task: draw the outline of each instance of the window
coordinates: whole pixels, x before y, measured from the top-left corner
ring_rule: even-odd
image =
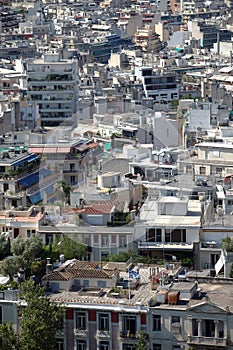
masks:
[[[100,341],[99,346],[99,350],[109,350],[110,349],[110,345],[108,341]]]
[[[70,163],[70,171],[75,171],[75,164],[74,163]]]
[[[133,344],[123,344],[123,345],[122,349],[125,350],[136,350],[136,346]]]
[[[181,346],[179,345],[173,345],[172,350],[180,350],[181,348]]]
[[[29,238],[31,235],[31,230],[27,230],[27,237]]]
[[[89,287],[89,280],[83,280],[83,286],[85,287]]]
[[[96,234],[94,234],[94,245],[98,245],[99,243],[99,236]]]
[[[153,344],[153,348],[151,349],[156,350],[162,350],[162,345],[160,344]]]
[[[169,229],[165,229],[165,242],[186,242],[186,230],[184,229],[177,229],[173,230]]]
[[[98,288],[106,288],[106,281],[97,281]]]
[[[192,174],[192,165],[186,165],[186,173],[188,174]]]
[[[112,235],[111,238],[111,242],[112,244],[116,244],[117,243],[116,240],[116,235]]]
[[[99,316],[99,330],[104,331],[108,331],[109,329],[109,314],[100,313]]]
[[[162,230],[160,229],[156,229],[156,241],[158,242],[162,242]]]
[[[77,350],[86,350],[87,348],[86,340],[77,340]]]
[[[128,337],[130,334],[130,337],[133,337],[137,332],[137,327],[136,316],[132,315],[133,316],[127,316],[123,317],[122,328],[122,336],[124,337]]]
[[[224,170],[220,167],[216,167],[216,174],[221,175],[222,175],[222,170]]]
[[[202,175],[206,175],[206,168],[202,166],[199,168],[199,174]]]
[[[81,330],[85,330],[86,328],[86,313],[81,311],[78,311],[76,314],[76,328]]]
[[[126,247],[127,243],[127,241],[126,236],[120,236],[119,239],[119,247]]]
[[[172,316],[171,320],[172,324],[175,323],[180,323],[180,316]]]
[[[108,247],[109,245],[109,241],[108,236],[103,236],[102,235],[101,240],[102,247]]]
[[[161,315],[153,315],[153,331],[161,331]]]
[[[74,176],[70,176],[70,183],[71,185],[75,185],[76,181],[76,177]]]
[[[60,340],[56,340],[56,350],[64,350],[64,343],[62,339]]]
[[[155,242],[155,229],[151,228],[147,230],[146,235],[146,241],[149,242]]]

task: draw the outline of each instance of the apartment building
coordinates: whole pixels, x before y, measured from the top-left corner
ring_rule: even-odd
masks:
[[[62,59],[59,53],[48,53],[39,59],[35,59],[29,62],[27,66],[28,82],[28,97],[39,105],[40,122],[42,126],[57,126],[63,123],[71,125],[76,122],[76,117],[78,94],[78,74],[77,76],[78,63],[76,58],[70,59]]]
[[[205,178],[214,178],[216,177],[221,178],[226,176],[232,174],[233,170],[232,163],[232,150],[233,146],[231,142],[227,143],[221,142],[201,142],[196,145],[196,152],[191,156],[188,154],[184,155],[179,159],[178,163],[181,170],[183,169],[185,173],[193,173],[197,176],[201,176]]]
[[[176,79],[176,75],[172,72],[168,72],[164,73],[165,72],[154,71],[152,67],[135,67],[135,75],[138,79],[142,81],[144,93],[147,97],[153,97],[156,102],[163,101],[168,102],[179,98],[179,91]]]
[[[190,257],[197,253],[199,240],[199,234],[201,222],[201,205],[199,201],[191,200],[186,197],[179,196],[175,197],[172,196],[168,197],[163,197],[148,199],[141,208],[139,217],[134,228],[134,239],[137,243],[139,252],[144,255],[159,259],[171,260],[173,256],[181,258],[184,257]]]
[[[232,33],[228,30],[225,28],[220,28],[220,29],[216,26],[212,24],[208,24],[204,21],[197,20],[193,20],[189,28],[190,30],[191,28],[193,38],[201,40],[200,41],[200,47],[208,49],[213,48],[214,43],[216,43],[219,41],[231,41],[231,39]]]
[[[134,41],[136,45],[141,47],[142,51],[149,53],[157,53],[159,52],[161,48],[161,44],[160,37],[155,31],[155,27],[147,24],[142,28],[137,28],[137,30],[134,36]]]
[[[86,259],[90,261],[100,261],[112,254],[118,254],[122,252],[126,252],[134,248],[133,241],[133,225],[115,226],[104,226],[100,224],[106,219],[110,220],[113,216],[113,206],[114,202],[106,203],[101,203],[87,205],[82,209],[72,209],[69,211],[65,210],[61,212],[55,208],[47,209],[46,210],[39,223],[38,234],[45,244],[53,243],[56,242],[57,236],[66,235],[75,240],[82,242],[86,245]]]

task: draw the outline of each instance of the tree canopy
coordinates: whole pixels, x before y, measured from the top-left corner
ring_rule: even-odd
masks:
[[[30,271],[31,265],[34,260],[40,256],[43,251],[42,247],[43,247],[42,241],[38,237],[33,236],[29,238],[23,238],[19,237],[15,239],[12,243],[11,250],[13,257],[9,258],[5,258],[1,263],[0,270],[3,275],[9,275],[11,280],[13,279],[13,275],[18,273],[20,268],[26,269],[27,275],[30,275]]]
[[[1,260],[10,255],[11,253],[11,249],[10,238],[6,239],[5,238],[4,236],[0,236],[0,260]]]
[[[3,322],[0,326],[0,350],[15,350],[19,348],[19,341],[18,336],[14,330],[11,322]]]
[[[63,252],[65,259],[74,259],[72,258],[80,259],[85,255],[86,251],[86,246],[80,242],[73,240],[67,236],[63,236],[65,237],[60,241],[60,249],[62,254]]]
[[[233,239],[232,241],[231,237],[227,237],[222,239],[221,247],[223,251],[228,252],[233,252]]]
[[[21,257],[22,261],[23,267],[27,268],[32,261],[36,258],[39,257],[42,251],[42,246],[43,246],[42,242],[38,237],[32,236],[29,238],[23,238],[19,237],[14,240],[12,244],[11,250],[14,256],[16,256]]]
[[[56,335],[62,331],[63,326],[64,308],[59,304],[51,302],[49,298],[45,295],[44,288],[42,288],[38,285],[36,285],[31,281],[27,281],[21,285],[21,298],[24,298],[27,304],[26,308],[22,315],[21,331],[20,350],[56,350]]]
[[[0,265],[0,270],[1,274],[5,275],[6,277],[7,275],[9,276],[11,281],[13,280],[13,277],[18,271],[21,266],[22,261],[21,258],[17,257],[13,257],[11,258],[7,258],[2,261]]]

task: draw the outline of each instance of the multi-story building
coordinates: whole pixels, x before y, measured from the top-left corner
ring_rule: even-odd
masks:
[[[176,80],[176,75],[171,72],[155,72],[152,67],[135,67],[135,74],[138,79],[142,81],[145,97],[153,97],[156,102],[163,101],[161,100],[168,102],[179,98],[179,91],[178,86]]]
[[[173,256],[181,258],[186,257],[190,257],[194,254],[197,254],[200,239],[199,235],[201,220],[201,206],[199,201],[190,200],[186,197],[175,197],[171,196],[152,199],[148,199],[142,207],[140,211],[140,215],[134,227],[134,240],[137,241],[138,247],[141,254],[158,259],[166,259],[171,260]]]
[[[228,30],[223,28],[219,29],[214,25],[208,24],[204,21],[196,20],[192,22],[191,28],[193,38],[201,40],[200,41],[200,47],[208,49],[213,48],[214,43],[216,43],[220,41],[231,41],[231,39],[232,33]]]
[[[75,259],[66,262],[51,270],[52,264],[47,264],[48,269],[46,274],[43,278],[43,283],[52,301],[63,305],[66,309],[63,332],[57,336],[57,343],[58,349],[91,350],[136,350],[142,330],[146,336],[147,342],[146,349],[160,350],[219,349],[225,349],[232,350],[233,328],[232,297],[232,282],[222,284],[210,277],[205,277],[209,283],[195,281],[202,276],[196,272],[195,278],[190,274],[183,275],[183,281],[179,281],[180,277],[179,270],[175,264],[169,271],[163,267],[143,268],[138,269],[140,280],[132,279],[125,271],[130,265],[115,263],[113,268],[118,268],[114,271],[110,268],[110,264],[101,268],[97,264],[77,261]],[[12,320],[15,330],[19,330],[19,323],[22,316],[18,311],[21,303],[25,308],[25,302],[17,299],[17,293],[13,290],[6,290],[1,292],[0,308],[2,312],[2,321]]]
[[[48,54],[44,54],[43,58],[33,60],[29,62],[27,67],[28,79],[28,94],[29,98],[36,102],[39,106],[39,110],[41,125],[46,126],[56,126],[63,123],[74,124],[76,125],[76,117],[78,93],[78,77],[77,73],[78,65],[76,58],[70,59],[61,59],[60,54],[50,53]]]
[[[232,160],[232,150],[233,146],[232,143],[216,142],[202,142],[197,144],[196,145],[196,152],[190,157],[190,153],[186,153],[182,156],[181,154],[179,161],[179,169],[185,173],[193,173],[198,176],[201,176],[205,178],[209,177],[210,178],[220,177],[218,178],[224,177],[233,173]]]
[[[142,28],[138,28],[137,31],[134,36],[134,41],[136,45],[141,47],[143,51],[150,53],[157,53],[160,51],[161,47],[161,43],[159,35],[155,32],[155,27],[151,25],[146,25]]]

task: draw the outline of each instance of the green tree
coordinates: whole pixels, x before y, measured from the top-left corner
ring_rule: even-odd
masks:
[[[63,255],[64,254],[65,259],[74,259],[72,258],[81,259],[86,253],[86,246],[80,242],[75,241],[68,237],[69,236],[64,236],[64,237],[60,242],[60,251]]]
[[[11,281],[13,280],[13,277],[18,271],[22,265],[22,261],[21,258],[17,257],[12,257],[14,258],[7,258],[2,261],[0,265],[0,272],[5,276],[9,276]]]
[[[56,334],[61,333],[63,326],[64,308],[59,304],[51,302],[49,298],[44,294],[44,289],[30,281],[27,281],[21,285],[21,298],[25,299],[27,305],[23,313],[21,327],[20,350],[56,350]]]
[[[38,238],[34,236],[29,237],[31,238],[23,238],[19,237],[17,238],[13,241],[11,249],[14,256],[21,257],[22,261],[22,267],[26,268],[30,268],[31,263],[35,260],[35,258],[39,257],[42,252],[42,245],[43,247],[42,241]]]
[[[148,335],[145,331],[141,331],[140,333],[138,342],[136,346],[136,350],[147,350],[147,346],[149,339]]]
[[[11,248],[10,239],[5,239],[5,237],[4,236],[0,236],[0,260],[1,260],[10,255],[11,253]]]
[[[3,322],[0,326],[0,350],[12,350],[19,349],[19,344],[18,337],[14,330],[11,322],[5,323],[7,322]]]
[[[232,241],[231,237],[227,237],[222,239],[221,247],[223,251],[228,252],[233,252],[233,239]]]

